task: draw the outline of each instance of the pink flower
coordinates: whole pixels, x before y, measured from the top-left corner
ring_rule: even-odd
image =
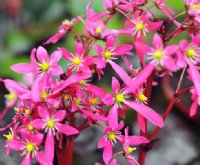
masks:
[[[22,155],[24,155],[24,159],[23,159],[21,164],[24,165],[31,165],[31,161],[35,156],[39,162],[40,163],[44,165],[51,165],[52,163],[46,156],[39,152],[39,147],[42,142],[43,138],[43,134],[34,134],[27,132],[22,131],[21,134],[22,139],[20,140],[14,140],[10,142],[8,144],[10,148],[16,151],[23,151]]]
[[[56,43],[64,36],[75,26],[79,19],[79,17],[77,17],[71,20],[72,21],[66,20],[65,19],[59,27],[59,29],[58,33],[57,33],[48,39],[44,44],[51,44],[49,43],[54,44]]]
[[[176,45],[169,45],[164,48],[162,39],[161,38],[158,34],[155,34],[153,38],[152,45],[152,47],[150,47],[140,42],[136,42],[135,45],[137,52],[143,56],[146,54],[148,55],[147,59],[153,64],[158,67],[161,67],[170,71],[174,71],[177,70],[177,66],[175,64],[175,60],[173,57],[174,53],[175,55],[179,47]]]
[[[32,72],[37,76],[38,74],[42,76],[47,74],[55,76],[55,75],[59,75],[64,72],[63,71],[61,67],[56,64],[60,61],[60,60],[62,57],[62,55],[60,51],[56,51],[51,54],[50,59],[46,50],[46,49],[41,46],[39,46],[36,52],[36,54],[37,60],[35,58],[35,50],[32,51],[31,56],[31,64],[27,64],[21,63],[11,66],[11,69],[18,73],[19,73],[23,74]],[[38,62],[36,61],[38,60]]]
[[[139,164],[132,155],[131,155],[134,150],[135,150],[137,149],[130,146],[132,146],[148,143],[149,143],[149,141],[146,137],[140,136],[129,136],[128,133],[128,126],[125,130],[125,135],[126,136],[122,135],[121,136],[123,147],[125,157],[129,163],[131,165],[139,165]]]
[[[62,53],[64,58],[70,62],[71,64],[71,66],[67,69],[70,70],[75,71],[75,70],[79,72],[79,71],[87,73],[90,73],[91,71],[89,67],[89,65],[93,63],[93,58],[92,58],[88,56],[84,56],[84,51],[83,44],[81,42],[77,42],[75,48],[75,53],[73,54],[64,48],[59,48],[59,49]]]
[[[147,13],[140,15],[140,12],[138,11],[136,11],[134,15],[134,19],[132,20],[127,20],[127,21],[125,25],[127,28],[128,26],[127,30],[129,30],[129,33],[138,38],[142,36],[146,36],[146,35],[149,31],[156,30],[161,27],[161,26],[163,23],[163,21],[153,22],[154,23],[149,23],[150,15]]]
[[[119,130],[121,130],[123,128],[124,124],[123,122],[119,122],[121,123],[114,128],[109,126],[108,126],[104,128],[104,133],[105,135],[100,139],[98,144],[98,148],[104,148],[103,151],[103,159],[106,165],[108,165],[110,160],[111,160],[112,156],[112,152],[114,144],[115,143],[118,141],[116,140],[121,141],[120,133]]]
[[[180,68],[184,68],[187,64],[191,62],[191,63],[196,64],[200,62],[200,50],[198,46],[200,43],[200,35],[197,35],[193,38],[192,39],[190,43],[189,42],[185,40],[181,40],[180,45],[180,51],[178,53],[178,59],[177,64]]]
[[[96,64],[98,69],[102,69],[105,68],[106,64],[107,61],[110,60],[114,59],[118,56],[122,56],[130,53],[130,51],[132,48],[132,46],[127,44],[119,45],[120,46],[115,46],[116,38],[113,36],[111,35],[107,37],[107,39],[106,44],[104,49],[101,49],[103,48],[99,45],[96,45],[94,48],[99,55],[99,57],[97,59]]]
[[[32,121],[32,125],[37,129],[44,129],[47,134],[46,140],[45,143],[45,155],[48,156],[49,160],[52,161],[53,161],[54,155],[54,136],[56,132],[62,133],[68,136],[70,135],[74,135],[79,133],[79,131],[71,126],[65,124],[61,124],[61,123],[64,119],[66,115],[66,111],[64,110],[60,110],[56,112],[57,113],[51,115],[46,107],[39,107],[38,110],[38,115],[39,115],[41,119],[36,119]]]

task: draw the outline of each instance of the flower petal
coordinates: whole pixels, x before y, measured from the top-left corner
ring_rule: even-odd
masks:
[[[46,137],[45,144],[45,156],[48,157],[49,161],[52,162],[53,162],[54,156],[54,136],[52,132],[50,131],[49,131]]]
[[[31,64],[25,63],[21,63],[13,65],[10,67],[13,71],[14,71],[21,74],[29,73],[33,71],[33,68]]]
[[[49,61],[49,57],[47,52],[45,48],[41,46],[39,46],[36,52],[36,55],[39,62],[41,63]]]
[[[57,124],[56,126],[60,132],[64,133],[66,135],[74,135],[79,133],[79,131],[73,127],[68,125],[61,124]]]
[[[61,121],[65,118],[66,114],[66,110],[60,110],[56,112],[53,118],[57,121]]]
[[[135,101],[124,101],[124,103],[128,106],[132,108],[137,112],[139,113],[152,123],[157,126],[159,127],[163,127],[164,123],[163,125],[163,120],[161,116],[157,113],[154,111],[149,107],[145,105]]]
[[[108,116],[108,122],[110,127],[114,129],[115,128],[118,126],[118,105],[116,104],[114,104],[112,108],[110,110]]]

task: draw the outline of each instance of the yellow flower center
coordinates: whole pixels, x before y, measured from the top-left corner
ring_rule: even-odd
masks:
[[[29,124],[27,127],[27,128],[29,131],[33,131],[34,129],[33,125]]]
[[[90,99],[91,106],[92,105],[96,105],[97,103],[97,98],[94,98]]]
[[[63,24],[70,25],[70,21],[66,19],[61,23]]]
[[[104,56],[106,59],[110,59],[112,57],[112,53],[108,51],[105,51]]]
[[[199,4],[196,4],[192,5],[192,7],[196,12],[199,8],[200,10],[200,5]]]
[[[6,137],[7,142],[8,141],[12,141],[13,140],[13,136],[10,132],[9,134],[3,136]]]
[[[55,124],[54,120],[50,119],[48,121],[47,119],[46,126],[49,128],[54,128]]]
[[[99,25],[96,29],[96,33],[99,34],[101,34],[103,30],[101,26]]]
[[[116,134],[114,132],[110,132],[107,136],[109,140],[114,141],[116,137]]]
[[[116,95],[115,98],[116,103],[122,103],[124,101],[124,97],[123,94],[120,93]]]
[[[186,50],[186,54],[187,58],[193,58],[197,55],[194,49],[189,48]]]
[[[45,72],[49,70],[49,64],[47,62],[45,62],[41,64],[40,63],[40,67],[43,72]]]
[[[86,82],[85,80],[81,80],[80,82],[79,80],[79,85],[83,85],[87,83]]]
[[[16,96],[14,92],[12,92],[10,93],[5,95],[6,99],[10,101],[11,101],[15,100]]]
[[[74,101],[76,105],[80,105],[81,101],[80,99],[76,98],[75,97]]]
[[[64,94],[64,99],[65,101],[70,99],[70,95]]]
[[[79,65],[81,62],[80,58],[79,57],[75,57],[73,60],[73,64],[75,65]]]
[[[27,143],[26,148],[27,151],[30,152],[34,151],[35,149],[35,148],[34,144],[30,143]]]
[[[140,31],[144,29],[144,24],[142,22],[138,22],[136,25],[136,29]]]
[[[30,109],[29,108],[25,108],[24,111],[25,114],[28,115],[30,114]]]
[[[136,148],[128,147],[128,153],[131,154],[135,149],[136,151]]]
[[[142,93],[140,93],[137,97],[137,99],[141,102],[143,102],[147,100],[147,97]]]
[[[42,90],[40,97],[41,100],[45,100],[48,96],[48,92],[47,92],[44,90]]]
[[[157,50],[156,52],[155,50],[154,57],[158,60],[160,60],[163,56],[163,52],[159,50]]]

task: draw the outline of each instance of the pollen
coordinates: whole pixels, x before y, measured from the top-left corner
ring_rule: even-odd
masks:
[[[39,65],[41,69],[41,71],[46,72],[49,70],[49,63],[45,62],[44,62],[40,64]]]
[[[90,99],[91,106],[92,105],[96,105],[97,103],[97,98],[94,98]]]
[[[70,21],[66,19],[62,22],[63,26],[65,24],[66,25],[70,25]]]
[[[34,151],[35,149],[35,145],[31,143],[27,143],[26,148],[27,151],[30,152]]]
[[[137,97],[138,101],[143,102],[147,101],[147,97],[142,93],[140,93]]]
[[[11,101],[15,100],[16,96],[14,92],[12,92],[10,93],[5,95],[5,98],[10,101]]]
[[[24,111],[25,114],[28,115],[30,114],[30,109],[29,108],[25,108]]]
[[[79,57],[75,57],[72,62],[73,62],[74,65],[79,65],[81,63],[81,59]]]
[[[74,101],[76,105],[80,105],[81,101],[80,99],[76,98],[75,97]]]
[[[108,139],[112,141],[115,141],[116,137],[116,134],[114,132],[110,132],[108,135]]]
[[[190,48],[189,47],[186,51],[186,54],[187,58],[193,58],[197,55],[194,49]]]
[[[96,29],[96,33],[99,34],[103,33],[101,32],[103,31],[101,26],[98,26]]]
[[[5,134],[2,136],[6,137],[7,142],[8,141],[12,141],[13,139],[13,135],[10,133],[6,135]]]
[[[199,4],[196,4],[192,5],[192,7],[196,12],[199,8],[200,10],[200,5]]]
[[[81,80],[80,82],[79,80],[79,85],[83,85],[87,83],[86,82],[85,80]]]
[[[128,147],[128,153],[131,154],[135,149],[136,151],[136,148]]]
[[[140,31],[144,29],[144,24],[142,22],[138,22],[136,25],[136,29]]]
[[[45,100],[48,96],[48,92],[47,92],[44,90],[43,89],[40,96],[41,100]]]
[[[158,60],[162,59],[163,55],[163,52],[159,50],[157,50],[156,52],[155,50],[154,57]]]
[[[112,57],[112,53],[109,51],[105,51],[104,56],[106,59],[110,59]]]
[[[27,127],[27,128],[29,131],[33,131],[34,129],[33,125],[29,124]]]
[[[116,103],[122,103],[124,101],[124,97],[123,94],[120,93],[116,95],[115,98]]]
[[[50,119],[48,121],[47,119],[46,126],[49,128],[54,128],[55,124],[54,120]]]

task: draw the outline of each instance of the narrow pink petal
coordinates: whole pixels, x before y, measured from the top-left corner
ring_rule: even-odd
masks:
[[[96,63],[98,69],[102,69],[106,67],[106,62],[104,58],[102,57],[98,57],[97,59],[97,63],[96,61],[97,65]]]
[[[179,47],[180,46],[174,45],[170,45],[166,47],[164,51],[166,52],[166,54],[170,56],[173,55],[178,51]]]
[[[150,47],[147,45],[141,42],[135,42],[134,45],[138,56],[141,63],[143,64],[144,62],[144,55],[148,52],[150,51]]]
[[[52,66],[51,69],[51,74],[54,76],[59,75],[63,73],[63,70],[61,66],[55,65],[57,66]]]
[[[149,24],[146,26],[147,30],[152,31],[152,30],[156,30],[162,26],[163,22],[164,21],[158,21],[160,22],[155,22],[151,24]]]
[[[62,51],[55,51],[51,54],[50,59],[50,60],[53,64],[57,64],[60,60],[62,57]]]
[[[73,127],[68,125],[62,124],[56,124],[56,126],[60,132],[61,132],[67,135],[74,135],[79,133],[79,131]]]
[[[88,78],[92,75],[86,73],[84,74],[77,74],[70,77],[66,80],[62,82],[56,86],[54,88],[52,94],[55,94],[61,91],[70,85],[76,83],[80,82],[80,81]]]
[[[63,37],[66,33],[65,32],[63,33],[59,33],[61,32],[57,33],[51,37],[45,42],[44,41],[44,45],[52,43],[53,44],[57,43],[59,39]]]
[[[45,119],[49,118],[50,115],[48,111],[47,107],[43,107],[39,106],[38,109],[38,113],[41,118]]]
[[[53,162],[54,156],[54,137],[52,132],[48,132],[47,137],[46,135],[45,146],[45,156],[50,160],[48,161]]]
[[[37,146],[38,146],[42,143],[44,135],[40,133],[38,134],[36,134],[32,136],[33,143]]]
[[[12,65],[10,68],[14,71],[21,74],[29,73],[33,71],[33,68],[31,64],[24,63],[20,63],[18,64]]]
[[[156,112],[154,111],[149,107],[145,105],[135,101],[124,101],[124,103],[128,106],[132,108],[137,112],[139,113],[152,123],[157,126],[159,127],[163,127],[164,123],[163,125],[163,120],[161,116]]]
[[[33,84],[31,90],[31,97],[34,102],[39,102],[41,100],[40,97],[42,91],[41,86],[40,80],[38,79],[36,79]]]
[[[71,58],[73,58],[72,55],[73,54],[64,48],[58,48],[58,50],[62,52],[63,57],[68,60]]]
[[[97,97],[101,98],[105,97],[105,96],[107,93],[105,90],[99,87],[92,84],[85,84],[85,86],[89,92],[90,92]]]
[[[66,114],[66,110],[60,110],[55,113],[53,118],[57,121],[61,121],[65,118]]]
[[[108,138],[104,136],[101,138],[100,139],[98,143],[98,148],[102,148],[105,147],[106,143],[106,138]]]
[[[106,49],[113,47],[116,41],[116,39],[113,35],[109,35],[107,38],[106,47],[105,45]]]
[[[120,85],[118,80],[114,77],[112,77],[112,90],[114,94],[115,92],[115,94],[119,92],[120,88]]]
[[[144,133],[146,133],[146,128],[145,119],[141,114],[137,113],[137,117],[138,123],[140,130]]]
[[[193,102],[191,106],[189,111],[190,113],[190,117],[196,116],[195,115],[197,111],[198,105],[198,98],[196,98]]]
[[[128,53],[129,53],[129,51],[134,47],[131,45],[126,44],[118,46],[111,52],[116,53],[116,55],[124,55]]]
[[[128,136],[128,140],[130,145],[138,145],[146,143],[147,143],[151,142],[145,137],[141,136]]]
[[[94,49],[99,55],[102,55],[103,54],[103,50],[101,46],[100,45],[96,45],[95,44]]]
[[[195,88],[197,92],[198,96],[200,96],[200,83],[199,82],[200,78],[200,74],[197,68],[194,64],[190,63],[189,62],[189,66],[190,72],[189,72],[193,81]]]
[[[12,150],[19,151],[23,149],[24,147],[25,149],[25,144],[19,141],[12,140],[14,141],[10,141],[8,144],[8,147],[12,149]]]
[[[107,105],[110,106],[114,103],[114,96],[111,94],[107,94],[104,98],[103,96],[102,102]]]
[[[110,127],[112,128],[116,128],[118,125],[118,105],[116,104],[114,104],[112,108],[110,110],[108,114],[108,122]]]
[[[41,46],[39,46],[36,52],[37,59],[38,59],[40,63],[46,62],[49,61],[49,57],[47,52],[45,48]]]
[[[109,62],[112,67],[118,75],[123,81],[127,86],[131,86],[132,85],[131,81],[132,81],[130,77],[129,76],[122,67],[115,63],[109,60]]]
[[[151,75],[155,67],[153,64],[149,64],[147,65],[143,68],[143,70],[130,82],[132,83],[128,83],[131,85],[128,85],[129,89],[133,92],[139,88],[142,84],[146,82],[147,78]]]
[[[46,156],[38,151],[36,151],[36,157],[38,161],[41,165],[53,165],[53,164],[50,160],[49,162],[48,156]]]
[[[39,130],[43,129],[44,128],[46,124],[43,120],[39,119],[36,119],[34,120],[30,123],[34,126],[33,127]]]
[[[152,42],[153,47],[157,50],[159,50],[163,49],[163,42],[160,36],[156,33],[153,38],[153,44]]]
[[[112,144],[110,140],[107,140],[105,147],[103,151],[103,159],[105,163],[105,164],[109,164],[110,159],[111,161],[112,155]]]
[[[30,154],[26,154],[28,155],[25,155],[24,159],[22,160],[21,165],[31,165],[31,159]]]
[[[83,44],[81,42],[77,42],[75,48],[75,52],[78,56],[82,55],[83,51]]]

